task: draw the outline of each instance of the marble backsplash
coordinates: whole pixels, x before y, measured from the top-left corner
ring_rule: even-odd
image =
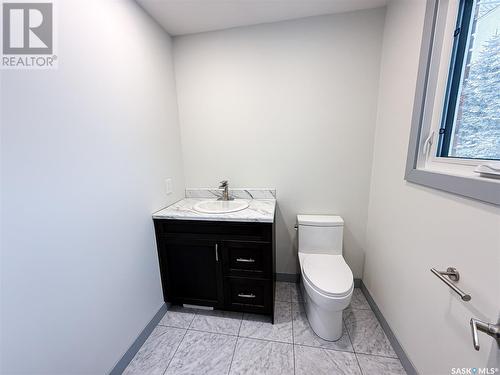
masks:
[[[229,193],[232,198],[239,199],[276,199],[276,189],[272,188],[229,188]],[[185,193],[185,198],[220,198],[222,195],[222,189],[212,188],[186,188]]]

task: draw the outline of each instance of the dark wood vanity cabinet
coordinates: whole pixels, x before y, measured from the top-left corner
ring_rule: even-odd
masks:
[[[273,223],[202,221],[159,219],[154,219],[164,300],[176,304],[188,304],[208,306],[226,310],[267,314],[273,318],[275,266],[275,240]]]
[[[177,303],[183,303],[219,307],[223,307],[223,300],[222,277],[221,268],[217,261],[215,247],[217,243],[213,240],[167,237],[159,240],[160,261],[166,268],[162,276],[163,288],[169,297],[171,297],[170,302]],[[164,285],[168,285],[167,289]]]

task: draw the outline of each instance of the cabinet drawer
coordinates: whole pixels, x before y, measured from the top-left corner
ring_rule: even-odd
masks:
[[[222,242],[224,274],[227,276],[242,276],[247,277],[270,278],[272,266],[272,246],[267,243],[235,241],[226,241]]]
[[[225,278],[225,290],[227,306],[229,308],[235,310],[254,312],[268,312],[272,310],[271,306],[272,302],[272,280],[247,279],[245,278]]]
[[[183,220],[154,219],[155,226],[157,235],[163,236],[167,235],[179,237],[200,238],[218,240],[222,239],[235,240],[262,241],[271,243],[273,240],[273,223],[254,223],[205,221]]]

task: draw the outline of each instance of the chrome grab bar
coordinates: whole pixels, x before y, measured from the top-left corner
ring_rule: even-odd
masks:
[[[237,262],[250,263],[254,263],[255,261],[255,260],[251,258],[245,259],[247,258],[237,258],[236,260]]]
[[[439,271],[432,267],[430,271],[434,274],[460,296],[463,301],[471,301],[471,296],[464,292],[453,283],[450,281],[459,281],[460,277],[459,273],[456,269],[452,267],[448,267],[446,271]]]

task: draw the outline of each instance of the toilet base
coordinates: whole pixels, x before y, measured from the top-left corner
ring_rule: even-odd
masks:
[[[306,314],[310,325],[314,332],[321,338],[328,341],[337,341],[342,337],[343,331],[343,309],[346,308],[350,301],[351,295],[350,295],[336,306],[341,310],[334,310],[323,307],[319,305],[312,299],[304,288],[303,282],[301,282],[301,289],[304,300]]]

